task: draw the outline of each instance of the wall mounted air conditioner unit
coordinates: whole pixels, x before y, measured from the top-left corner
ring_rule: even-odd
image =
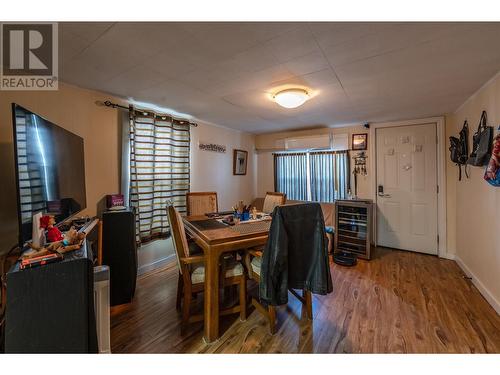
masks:
[[[283,150],[285,149],[285,138],[283,138],[275,140],[275,144],[274,148],[276,149]]]
[[[330,134],[323,134],[319,135],[308,136],[298,137],[285,138],[285,149],[290,151],[295,150],[320,149],[326,149],[330,148]]]
[[[345,134],[343,133],[341,134],[332,134],[332,136],[331,149],[336,151],[347,150],[349,149],[349,134]]]

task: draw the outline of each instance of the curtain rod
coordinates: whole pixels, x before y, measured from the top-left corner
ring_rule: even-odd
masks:
[[[112,108],[117,108],[124,109],[129,111],[133,110],[133,105],[125,106],[112,102],[108,100],[103,102],[101,101],[96,101],[95,103],[100,106],[104,106]],[[176,118],[173,116],[169,114],[164,114],[174,120],[176,120],[182,122],[188,122],[190,126],[196,127],[199,125],[188,120]],[[154,113],[156,113],[155,111],[151,110],[144,109],[144,111],[150,111]]]
[[[273,155],[286,155],[284,156],[293,155],[304,155],[308,153],[311,154],[340,154],[347,153],[351,150],[316,150],[312,149],[314,150],[302,150],[292,151],[294,150],[286,151],[279,151],[273,152]]]

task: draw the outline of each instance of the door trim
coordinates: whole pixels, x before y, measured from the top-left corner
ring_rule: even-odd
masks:
[[[438,256],[442,258],[452,259],[453,255],[448,255],[447,251],[446,194],[446,145],[445,120],[444,116],[426,118],[411,120],[377,123],[371,123],[369,131],[370,137],[373,141],[373,147],[369,147],[370,170],[373,171],[372,185],[370,193],[374,203],[378,205],[376,190],[377,179],[376,160],[377,151],[376,136],[376,129],[414,125],[422,125],[432,123],[436,124],[437,142],[437,181],[439,189],[437,207],[437,220],[439,241],[438,246]],[[374,209],[373,227],[375,245],[377,245],[377,209]]]

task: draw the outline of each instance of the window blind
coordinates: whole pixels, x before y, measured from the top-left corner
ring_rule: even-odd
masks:
[[[308,193],[307,164],[307,153],[281,153],[279,154],[274,154],[275,176],[275,191],[285,193],[288,200],[307,200]]]
[[[293,200],[306,200],[322,202],[332,202],[338,199],[347,199],[350,182],[350,175],[349,156],[348,151],[317,151],[315,152],[281,153],[274,154],[275,186],[275,191],[286,193],[288,199]]]
[[[349,159],[347,151],[328,151],[326,152],[311,152],[309,157],[310,159],[310,180],[311,200],[321,202],[332,202],[338,199],[346,199],[348,195],[350,171],[349,170]]]

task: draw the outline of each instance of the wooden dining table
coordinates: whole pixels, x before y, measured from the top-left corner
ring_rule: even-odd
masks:
[[[231,226],[223,223],[218,220],[204,216],[185,216],[183,220],[186,232],[203,250],[205,255],[205,284],[204,307],[204,338],[207,343],[211,343],[219,338],[219,266],[220,258],[223,253],[227,253],[262,245],[266,243],[269,234],[270,220],[248,222],[244,222]]]

